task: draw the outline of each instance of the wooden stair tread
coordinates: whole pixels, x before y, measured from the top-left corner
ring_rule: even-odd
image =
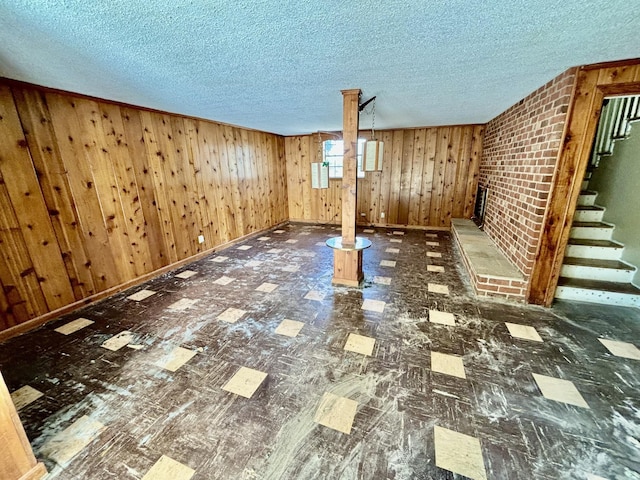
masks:
[[[581,239],[575,238],[569,238],[568,245],[587,246],[601,247],[618,248],[622,248],[624,245],[614,241],[608,240]]]
[[[560,277],[558,284],[557,286],[578,288],[611,292],[636,295],[640,295],[640,288],[637,287],[630,283],[580,279],[564,277]]]
[[[617,260],[589,259],[587,258],[571,257],[565,257],[563,264],[569,265],[589,267],[611,269],[630,271],[635,271],[634,267],[624,262]]]

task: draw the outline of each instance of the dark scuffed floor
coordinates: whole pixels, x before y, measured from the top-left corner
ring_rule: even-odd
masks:
[[[340,233],[331,226],[286,225],[90,306],[0,345],[0,366],[10,391],[32,387],[22,398],[36,398],[18,411],[37,455],[57,479],[412,479],[640,479],[640,359],[614,356],[598,338],[637,343],[640,336],[640,310],[564,302],[549,310],[475,298],[465,283],[448,233],[405,230],[403,236],[384,229],[359,234],[373,240],[373,247],[364,253],[365,284],[360,289],[331,286],[332,253],[323,241]],[[242,396],[222,388],[243,366],[257,374],[258,389]],[[542,341],[512,337],[504,322],[533,327]],[[274,332],[285,318],[303,323],[295,338]],[[66,336],[54,330],[80,317],[95,322]],[[371,349],[371,355],[343,350],[351,334],[363,335],[362,347]],[[234,324],[217,317],[230,307],[246,311]],[[138,302],[126,298],[145,288],[156,293]],[[539,387],[533,375],[552,377],[552,386]],[[186,269],[197,273],[186,280],[175,276]],[[103,343],[125,330],[120,342]],[[570,395],[569,400],[544,398],[548,395]],[[379,265],[382,260],[397,261],[395,267]],[[443,266],[445,271],[429,271],[428,265]],[[442,258],[427,256],[426,252],[442,253]],[[627,357],[638,351],[627,345]],[[251,386],[249,380],[237,382],[241,387]],[[554,384],[553,378],[574,382]],[[449,294],[435,292],[448,286]]]

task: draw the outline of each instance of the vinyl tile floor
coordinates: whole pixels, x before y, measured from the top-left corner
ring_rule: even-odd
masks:
[[[332,252],[323,241],[340,233],[335,227],[291,224],[279,227],[60,318],[36,330],[0,344],[0,366],[37,457],[44,461],[54,479],[527,479],[640,479],[640,310],[565,302],[548,309],[474,297],[449,233],[436,231],[359,229],[374,245],[364,252],[365,281],[361,288],[332,287]]]

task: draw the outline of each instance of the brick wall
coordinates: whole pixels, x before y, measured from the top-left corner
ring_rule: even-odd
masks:
[[[479,183],[488,187],[484,230],[498,247],[528,279],[533,267],[554,172],[558,156],[576,70],[570,69],[537,90],[486,124],[479,174]]]

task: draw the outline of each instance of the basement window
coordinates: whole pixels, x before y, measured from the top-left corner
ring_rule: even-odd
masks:
[[[343,176],[343,160],[344,148],[342,140],[327,140],[323,142],[323,161],[329,163],[329,179],[341,179]],[[365,176],[362,164],[364,147],[366,140],[364,139],[358,139],[357,157],[357,177],[362,178]]]

